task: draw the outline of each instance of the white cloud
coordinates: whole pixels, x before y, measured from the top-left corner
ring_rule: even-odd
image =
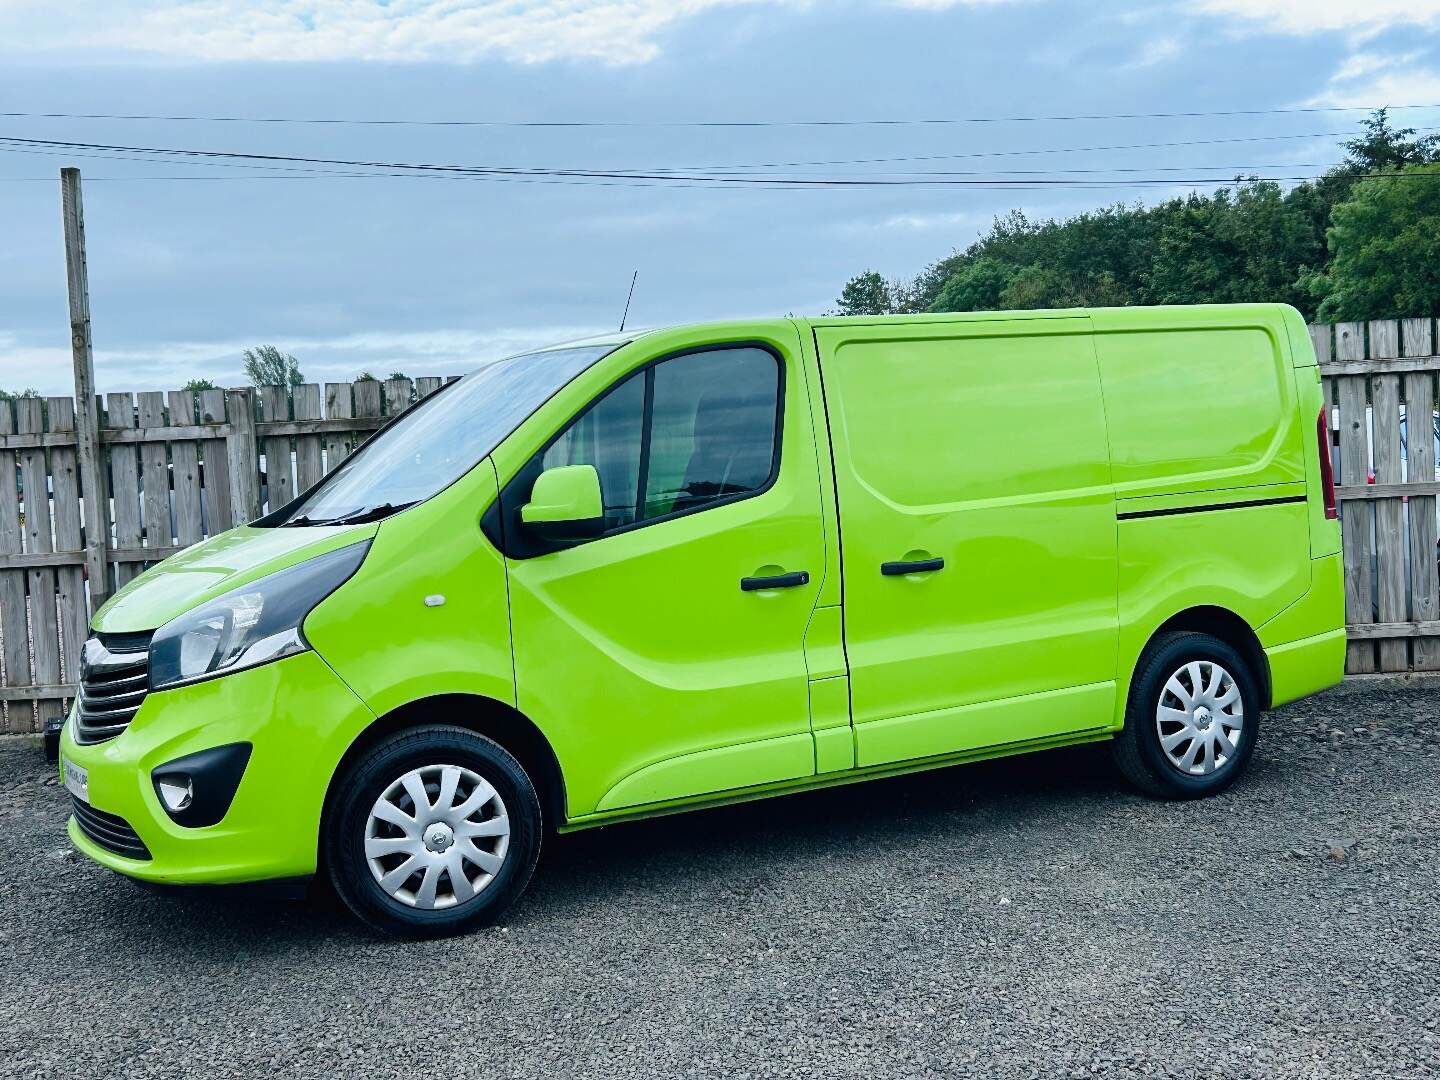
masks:
[[[931,213],[904,213],[881,218],[862,219],[846,222],[839,227],[846,232],[866,232],[904,230],[915,231],[930,231],[940,229],[952,229],[977,223],[983,218],[974,214],[963,212],[935,212]]]
[[[1422,54],[1414,52],[1396,56],[1377,53],[1363,52],[1352,54],[1332,76],[1330,82],[1339,83],[1362,78],[1384,70],[1405,67],[1413,63]]]
[[[196,0],[186,4],[155,0],[76,0],[61,6],[50,0],[0,0],[0,44],[8,52],[21,42],[26,52],[96,50],[197,61],[471,61],[492,56],[529,64],[578,57],[616,65],[650,61],[658,52],[657,36],[670,25],[711,10],[747,6],[809,7],[814,0],[388,0]],[[1012,3],[1017,0],[874,0],[884,6],[932,9]]]
[[[1352,108],[1422,104],[1440,101],[1440,71],[1422,61],[1422,52],[1386,53],[1375,46],[1374,37],[1392,28],[1409,27],[1432,32],[1440,29],[1440,0],[1191,0],[1184,8],[1193,13],[1230,18],[1232,29],[1266,31],[1296,35],[1348,33],[1351,51],[1329,79],[1325,90],[1304,101],[1304,105]]]
[[[1423,52],[1415,51],[1403,54],[1385,54],[1377,52],[1353,52],[1330,78],[1324,90],[1307,101],[1306,105],[1347,108],[1369,108],[1387,105],[1419,104],[1440,101],[1440,71],[1422,60]],[[1402,125],[1405,121],[1404,114],[1396,114]]]
[[[1167,36],[1147,41],[1139,50],[1136,57],[1125,66],[1134,69],[1152,67],[1173,59],[1181,53],[1181,44],[1176,38]]]
[[[998,6],[1003,4],[1015,2],[1015,0],[892,0],[897,6],[920,10],[928,10],[941,11],[963,6],[972,7]]]
[[[1369,35],[1396,26],[1440,26],[1440,0],[1196,0],[1191,10],[1204,14],[1232,17],[1248,20],[1264,29],[1302,35],[1324,32],[1353,31]]]
[[[1414,66],[1384,72],[1369,78],[1343,80],[1333,79],[1325,91],[1311,100],[1310,104],[1344,108],[1370,108],[1394,104],[1420,104],[1440,101],[1440,72],[1432,67]],[[1407,123],[1407,112],[1397,112],[1391,119],[1403,126]],[[1412,119],[1408,123],[1418,125],[1423,121]]]

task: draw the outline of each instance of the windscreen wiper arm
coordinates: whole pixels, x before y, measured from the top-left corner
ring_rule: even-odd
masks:
[[[333,518],[321,520],[313,524],[334,525],[357,524],[381,519],[415,505],[420,500],[412,500],[397,504],[388,502],[350,512]]]
[[[415,505],[420,500],[412,500],[397,504],[388,502],[351,511],[344,514],[326,518],[315,518],[305,515],[287,521],[284,526],[330,526],[356,524],[377,520]]]

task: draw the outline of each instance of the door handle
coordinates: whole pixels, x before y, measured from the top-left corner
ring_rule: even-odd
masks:
[[[944,568],[945,562],[942,556],[928,559],[909,561],[889,561],[881,564],[881,573],[885,576],[902,576],[911,574],[928,573],[938,571]]]
[[[797,587],[808,584],[810,578],[807,571],[797,571],[776,575],[743,577],[740,581],[740,589],[746,592]]]

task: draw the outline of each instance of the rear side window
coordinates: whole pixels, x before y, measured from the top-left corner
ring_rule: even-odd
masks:
[[[703,509],[767,488],[778,464],[782,369],[779,360],[764,348],[736,347],[682,354],[636,372],[595,401],[517,476],[516,503],[527,501],[535,477],[544,469],[573,464],[594,464],[600,478],[608,532]]]

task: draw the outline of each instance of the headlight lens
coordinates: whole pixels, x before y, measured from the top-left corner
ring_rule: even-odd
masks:
[[[273,660],[308,648],[300,629],[307,614],[358,569],[370,545],[367,540],[320,556],[238,588],[175,618],[155,632],[150,648],[150,683],[153,690],[208,678]]]

